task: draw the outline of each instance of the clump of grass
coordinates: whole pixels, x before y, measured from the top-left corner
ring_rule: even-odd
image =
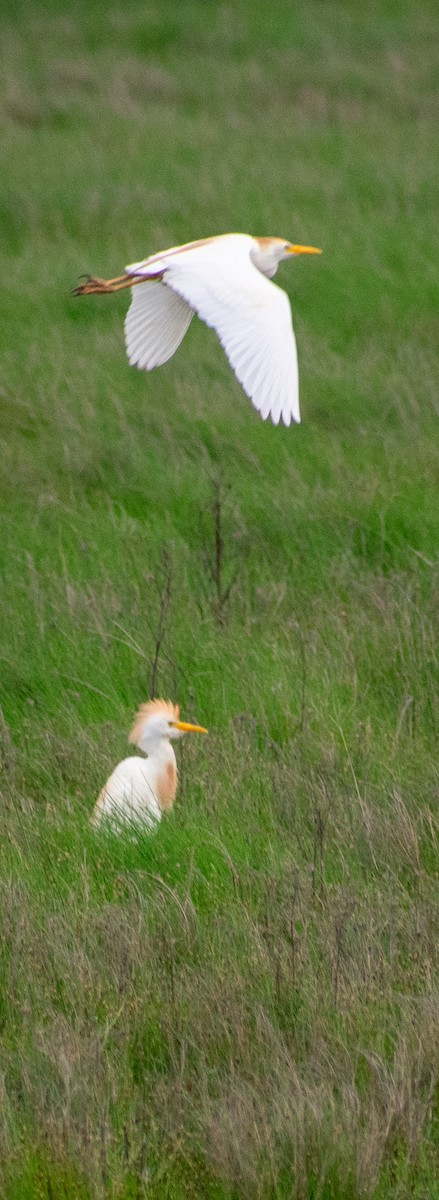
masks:
[[[307,810],[308,768],[288,753],[278,761],[277,786],[262,778],[253,745],[242,740],[242,775],[230,782],[222,804],[194,789],[155,834],[136,844],[110,836],[97,839],[86,828],[85,817],[62,802],[42,820],[37,804],[5,809],[10,858],[2,905],[3,1063],[6,1162],[13,1161],[17,1116],[28,1145],[37,1147],[44,1128],[50,1163],[65,1163],[98,1194],[117,1188],[129,1196],[130,1179],[193,1193],[180,1179],[181,1162],[204,1163],[200,1177],[208,1195],[306,1194],[314,1186],[329,1194],[377,1196],[387,1162],[394,1161],[396,1173],[426,1162],[439,1065],[434,970],[437,931],[424,812],[402,808],[401,796],[395,798],[393,839],[389,839],[378,817],[364,830],[365,815],[355,790],[332,788],[316,862],[316,816]],[[214,742],[206,752],[206,770],[215,778],[222,772],[225,751]],[[294,796],[294,807],[288,818],[279,797]],[[419,848],[407,872],[407,845]],[[232,825],[241,804],[242,821]]]

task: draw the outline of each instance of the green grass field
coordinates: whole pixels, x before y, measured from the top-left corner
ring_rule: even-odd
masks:
[[[234,6],[211,0],[36,4],[3,5],[1,242],[2,246],[2,610],[6,614],[1,646],[0,1193],[7,1200],[432,1200],[439,1197],[438,812],[438,690],[439,506],[437,305],[438,103],[434,75],[438,26],[433,4],[239,0]],[[292,299],[301,375],[302,426],[287,430],[262,423],[241,391],[212,332],[195,320],[175,359],[151,375],[129,369],[122,341],[127,297],[76,299],[69,294],[82,272],[113,275],[141,256],[190,239],[235,229],[323,246],[324,256],[282,267],[277,278]],[[209,726],[210,738],[186,740],[181,750],[179,799],[154,836],[137,842],[92,834],[87,818],[108,772],[125,753],[132,715],[151,689],[181,702],[182,714]],[[220,519],[221,571],[215,567]]]

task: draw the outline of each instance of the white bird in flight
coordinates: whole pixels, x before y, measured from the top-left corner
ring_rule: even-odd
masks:
[[[125,321],[125,341],[130,364],[149,371],[169,360],[178,348],[195,312],[209,326],[215,330],[238,380],[264,421],[269,415],[276,426],[281,419],[286,426],[300,421],[297,354],[290,304],[286,293],[270,281],[282,261],[299,254],[321,254],[318,248],[293,244],[281,238],[251,236],[244,234],[226,234],[196,241],[172,248],[126,267],[124,275],[108,280],[92,277],[74,290],[74,294],[112,293],[128,287],[132,287],[132,299]]]
[[[117,765],[101,791],[91,817],[91,824],[96,827],[104,823],[117,830],[123,824],[145,826],[152,830],[161,819],[163,812],[172,808],[177,790],[177,764],[171,741],[181,738],[188,732],[208,733],[206,729],[200,726],[181,721],[179,706],[169,701],[155,699],[141,705],[128,740],[133,743],[149,757],[145,758],[137,756],[128,757]]]

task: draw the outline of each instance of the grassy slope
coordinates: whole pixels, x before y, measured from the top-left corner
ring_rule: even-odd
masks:
[[[437,1122],[437,883],[438,588],[436,252],[437,166],[433,8],[379,3],[362,14],[357,4],[153,3],[147,5],[10,6],[0,111],[3,143],[1,326],[4,332],[2,486],[6,517],[1,549],[7,627],[1,649],[3,798],[2,815],[2,1193],[6,1196],[225,1197],[433,1197]],[[75,302],[68,292],[82,270],[113,274],[145,252],[233,227],[323,245],[325,257],[283,269],[280,281],[293,298],[301,371],[302,427],[287,431],[262,424],[240,392],[213,335],[195,322],[175,360],[150,377],[127,369],[121,330],[126,300]],[[126,751],[125,734],[138,701],[147,696],[165,576],[172,592],[156,687],[212,729],[210,739],[184,743],[180,802],[154,838],[138,846],[91,838],[85,821],[105,774]],[[215,488],[222,499],[225,586],[237,575],[221,615],[211,578]]]

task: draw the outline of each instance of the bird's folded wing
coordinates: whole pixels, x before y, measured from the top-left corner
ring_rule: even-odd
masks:
[[[92,814],[91,823],[96,826],[108,818],[118,823],[140,821],[151,827],[161,818],[161,813],[150,782],[148,761],[132,756],[119,763],[111,774],[99,796]]]
[[[148,370],[163,364],[174,354],[185,334],[193,315],[193,309],[181,296],[158,281],[152,281],[133,286],[131,294],[131,303],[125,319],[125,339],[127,352],[130,364]]]
[[[275,425],[281,420],[288,426],[292,420],[300,422],[297,355],[290,305],[286,293],[261,274],[252,262],[248,250],[238,256],[233,245],[229,251],[219,238],[216,246],[209,246],[166,257],[163,284],[183,298],[207,325],[215,329],[231,365],[244,390],[264,420],[269,416]]]

